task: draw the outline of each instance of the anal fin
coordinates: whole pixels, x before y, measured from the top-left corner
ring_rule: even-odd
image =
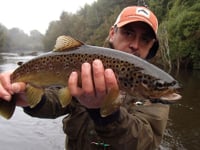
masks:
[[[26,94],[27,101],[30,107],[33,108],[41,101],[42,96],[44,93],[44,89],[40,88],[37,88],[30,85],[27,85]]]
[[[71,101],[72,97],[69,91],[68,87],[63,87],[65,88],[61,88],[58,92],[58,95],[60,102],[62,106],[62,107],[66,107]]]
[[[119,93],[120,93],[118,89],[114,89],[114,88],[110,90],[108,94],[105,98],[103,103],[100,109],[100,113],[102,117],[105,117],[113,113],[114,112],[120,107],[121,103],[122,103],[120,98],[117,97],[119,97]]]

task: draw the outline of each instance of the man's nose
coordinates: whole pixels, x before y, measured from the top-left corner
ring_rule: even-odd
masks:
[[[130,43],[130,48],[134,50],[138,50],[139,48],[139,38],[135,38],[131,40]]]

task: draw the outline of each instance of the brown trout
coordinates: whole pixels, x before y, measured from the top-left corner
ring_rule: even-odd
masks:
[[[120,90],[137,97],[144,99],[158,99],[170,101],[180,99],[181,97],[177,92],[179,85],[175,79],[167,73],[150,63],[136,56],[120,51],[108,48],[87,45],[69,36],[60,36],[57,40],[54,50],[52,51],[36,57],[19,66],[11,75],[11,82],[23,82],[27,83],[27,89],[26,91],[27,101],[32,108],[36,106],[40,102],[41,98],[44,93],[44,89],[53,86],[63,86],[58,92],[58,96],[61,104],[64,108],[71,102],[71,96],[67,87],[67,79],[72,71],[76,71],[80,73],[82,63],[87,62],[92,63],[93,60],[100,59],[103,63],[105,68],[112,68],[117,78]],[[103,103],[100,109],[100,114],[104,117],[110,114],[120,107],[121,102],[116,100],[119,94],[119,90],[112,89],[108,94]],[[6,118],[10,118],[14,112],[15,106],[15,102],[6,102],[0,99],[0,114]]]

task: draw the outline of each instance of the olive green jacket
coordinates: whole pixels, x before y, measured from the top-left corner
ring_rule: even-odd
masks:
[[[146,105],[135,105],[134,101],[130,97],[126,97],[123,104],[118,111],[107,117],[103,118],[100,117],[98,109],[88,110],[79,104],[79,102],[74,98],[70,104],[66,108],[62,108],[60,104],[56,93],[57,89],[46,89],[45,94],[40,103],[36,107],[32,109],[28,107],[24,108],[25,112],[34,117],[45,118],[55,118],[63,115],[67,115],[63,120],[63,129],[66,134],[66,150],[102,150],[106,149],[113,150],[152,150],[156,149],[159,145],[161,141],[163,133],[166,127],[168,116],[169,110],[169,106],[164,104],[158,103],[154,103]]]

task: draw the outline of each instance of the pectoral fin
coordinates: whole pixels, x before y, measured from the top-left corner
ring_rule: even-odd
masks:
[[[119,91],[118,89],[114,89],[114,88],[110,90],[108,94],[105,98],[103,103],[100,109],[100,113],[102,117],[105,117],[113,113],[114,112],[120,107],[121,103],[121,99],[117,97],[119,97]]]
[[[16,101],[14,100],[10,101],[10,102],[0,99],[0,115],[7,119],[10,119],[12,116],[15,110],[16,105]]]
[[[61,88],[58,92],[58,96],[61,104],[63,106],[61,107],[66,107],[71,101],[72,97],[70,93],[68,88],[66,86],[65,88]]]
[[[44,89],[40,88],[37,88],[30,85],[27,85],[26,93],[27,101],[30,107],[33,108],[41,101],[42,96],[44,93]]]

